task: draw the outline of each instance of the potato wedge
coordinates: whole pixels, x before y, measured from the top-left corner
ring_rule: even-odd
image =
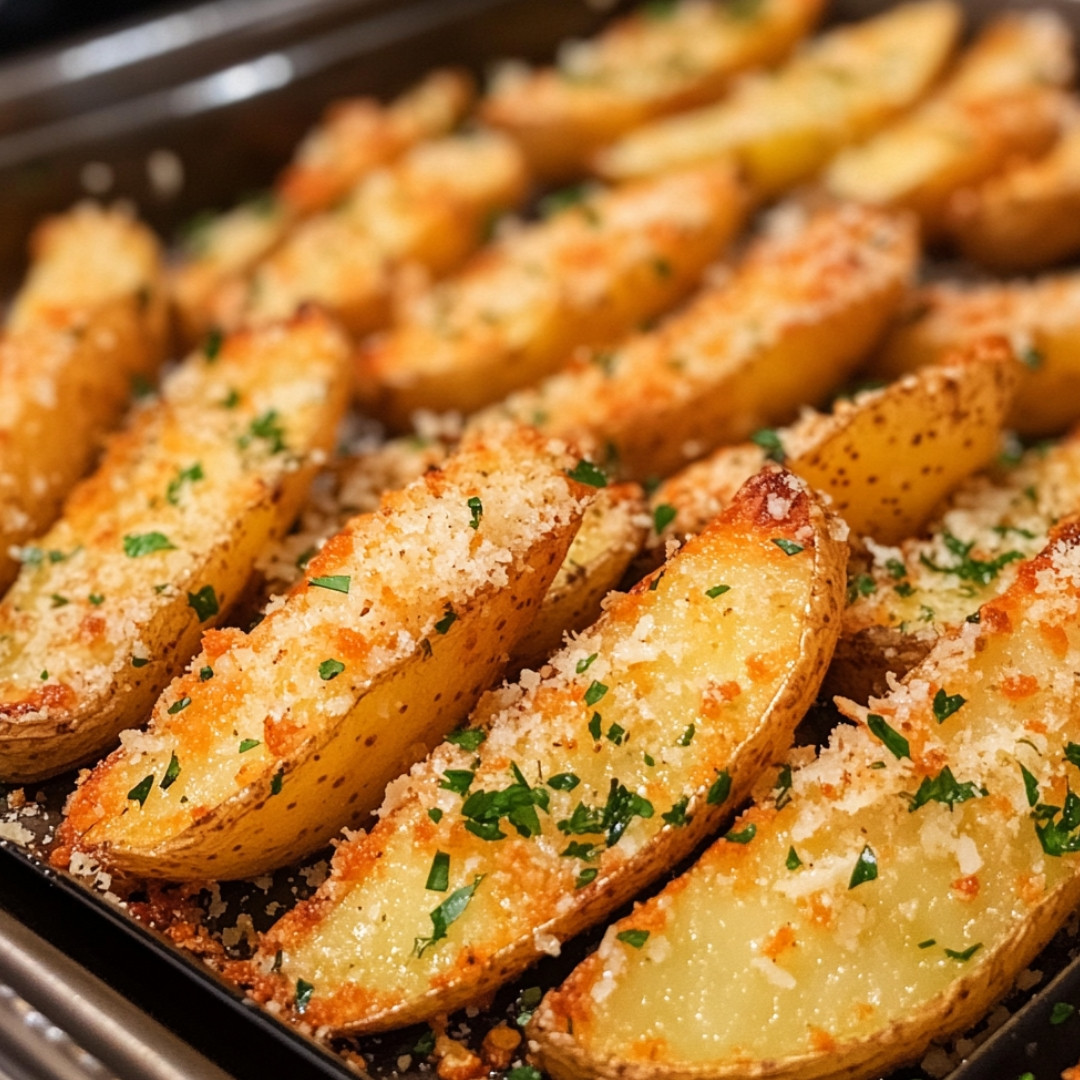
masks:
[[[1080,658],[1080,520],[1073,518],[1024,569],[1008,592],[982,607],[982,620],[943,640],[903,684],[868,708],[841,703],[857,727],[840,726],[815,761],[812,750],[800,752],[725,839],[715,844],[690,872],[610,928],[599,949],[539,1006],[529,1031],[544,1069],[553,1077],[694,1078],[870,1078],[920,1057],[928,1044],[968,1026],[1002,995],[1080,900],[1080,817],[1073,749],[1080,734],[1076,665]]]
[[[315,896],[286,915],[265,937],[257,963],[266,973],[254,993],[273,997],[295,1018],[336,1031],[360,1032],[387,1028],[444,1013],[479,998],[609,912],[691,850],[744,795],[757,772],[785,750],[796,722],[812,699],[833,645],[847,549],[831,536],[831,520],[798,479],[777,468],[752,479],[730,509],[647,583],[609,600],[602,619],[553,658],[549,667],[485,698],[467,727],[391,788],[375,828],[338,845],[330,876]],[[296,986],[311,986],[298,1009]]]
[[[403,264],[421,267],[437,277],[451,270],[483,242],[491,217],[516,205],[524,196],[527,179],[521,154],[507,137],[487,132],[421,143],[388,166],[366,175],[338,208],[298,224],[274,251],[245,275],[221,285],[211,307],[215,324],[230,327],[288,317],[304,302],[314,302],[335,315],[355,335],[365,334],[390,322],[395,281]]]
[[[638,335],[614,351],[597,352],[531,389],[514,395],[475,422],[506,415],[565,437],[588,439],[609,450],[624,475],[640,480],[670,473],[718,445],[742,440],[761,427],[790,420],[803,403],[819,401],[848,377],[861,358],[873,347],[900,301],[918,257],[914,224],[906,218],[848,205],[805,218],[798,212],[783,211],[775,220],[774,232],[757,243],[728,280],[704,289],[694,301],[651,333]]]
[[[0,780],[24,782],[44,778],[101,755],[123,729],[141,723],[162,689],[196,651],[201,630],[222,621],[245,583],[260,547],[285,531],[303,500],[317,461],[333,444],[334,432],[348,398],[348,347],[342,335],[324,317],[312,314],[259,335],[241,335],[222,342],[215,353],[192,355],[167,382],[162,399],[138,413],[131,427],[113,441],[100,468],[73,491],[58,522],[31,548],[23,548],[20,575],[0,606]]]
[[[0,592],[7,589],[19,570],[10,550],[42,532],[56,519],[65,496],[90,466],[104,434],[119,424],[137,381],[152,383],[164,355],[167,315],[160,249],[149,230],[123,214],[86,204],[40,225],[32,241],[33,262],[25,284],[14,299],[0,347]]]
[[[890,379],[929,363],[939,362],[947,353],[976,339],[994,335],[1008,336],[1029,369],[1020,385],[1007,424],[1025,436],[1056,435],[1080,419],[1080,275],[1076,273],[1008,283],[988,283],[968,286],[947,283],[915,289],[882,346],[873,356],[866,373],[875,377]]]
[[[824,173],[823,184],[835,196],[880,205],[901,206],[916,210],[928,235],[937,236],[944,231],[946,209],[954,192],[988,178],[1016,156],[1033,156],[1047,151],[1057,137],[1065,115],[1065,100],[1058,90],[1073,78],[1072,37],[1062,18],[1048,11],[1003,14],[988,24],[972,47],[961,58],[951,78],[926,104],[863,144],[840,153]]]
[[[966,482],[951,497],[945,510],[922,536],[907,539],[896,546],[868,542],[865,549],[855,552],[849,570],[849,604],[845,611],[841,636],[827,680],[829,690],[862,700],[885,691],[888,671],[900,677],[922,660],[940,635],[963,624],[979,607],[1009,587],[1023,563],[1043,548],[1054,523],[1080,511],[1080,430],[1053,447],[1039,446],[1013,458],[1011,454],[993,469]]]
[[[172,682],[156,705],[149,731],[125,733],[121,747],[93,771],[69,801],[60,841],[116,870],[141,876],[181,879],[242,878],[292,861],[324,844],[344,826],[360,824],[378,804],[388,783],[462,719],[501,669],[507,650],[524,630],[567,550],[592,491],[567,475],[578,460],[564,446],[523,430],[472,443],[439,470],[384,498],[377,513],[356,517],[309,562],[306,577],[248,634],[235,630],[209,632],[188,673]]]
[[[637,12],[610,25],[593,40],[564,45],[555,67],[526,72],[516,65],[500,73],[480,109],[485,120],[513,135],[524,149],[532,169],[546,180],[567,180],[583,172],[591,152],[652,118],[716,100],[739,72],[780,61],[819,18],[823,0],[768,0],[752,4],[684,2],[668,5],[643,5]]]
[[[692,464],[659,486],[652,496],[653,521],[665,524],[650,537],[650,547],[660,548],[670,539],[696,534],[729,501],[740,485],[770,459],[780,459],[814,488],[829,494],[832,506],[856,534],[890,545],[916,533],[952,488],[989,463],[999,449],[1002,426],[1023,368],[1004,339],[989,339],[951,357],[950,365],[923,369],[884,388],[837,401],[831,414],[807,413],[790,428],[758,432],[759,442],[722,448],[708,458]]]
[[[185,241],[187,256],[173,273],[171,284],[181,330],[189,343],[194,343],[214,325],[210,305],[219,286],[231,279],[247,272],[286,236],[298,219],[329,208],[369,172],[395,159],[420,141],[449,133],[466,113],[473,98],[473,82],[466,73],[456,70],[437,70],[387,106],[369,98],[347,99],[332,105],[299,146],[293,160],[278,179],[273,194],[250,201],[224,213],[200,217],[188,231]]]
[[[875,132],[922,97],[948,61],[960,28],[960,9],[949,0],[916,0],[855,24],[842,25],[809,42],[796,57],[773,73],[746,79],[721,103],[640,127],[595,156],[594,165],[599,174],[610,179],[628,179],[717,160],[737,161],[759,197],[773,196],[815,175],[838,150]]]
[[[471,412],[551,372],[578,346],[609,343],[637,324],[655,316],[687,294],[740,227],[748,208],[741,187],[727,166],[681,174],[588,196],[547,220],[525,228],[480,254],[459,274],[423,294],[392,331],[363,350],[357,365],[360,401],[391,427],[405,429],[416,409]]]
[[[1046,156],[1031,162],[1021,162],[976,187],[956,192],[945,210],[945,229],[965,256],[997,272],[1024,272],[1050,266],[1080,252],[1080,124],[1067,131]]]

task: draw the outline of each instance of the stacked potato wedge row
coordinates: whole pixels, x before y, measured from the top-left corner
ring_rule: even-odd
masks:
[[[610,928],[600,948],[540,1005],[529,1030],[543,1067],[554,1076],[867,1077],[920,1054],[929,1042],[969,1025],[1009,985],[1080,899],[1080,799],[1074,791],[1080,736],[1074,670],[1080,647],[1080,522],[1073,517],[1060,525],[1043,551],[1023,566],[1009,590],[979,608],[979,618],[942,637],[924,661],[884,698],[841,706],[855,725],[838,727],[825,750],[798,752],[737,822],[737,831],[716,843],[690,872]]]
[[[689,851],[737,805],[762,767],[781,752],[817,687],[835,643],[847,548],[834,534],[837,525],[795,477],[774,467],[750,481],[723,515],[647,581],[610,599],[601,620],[555,655],[547,668],[483,699],[470,723],[390,790],[376,827],[339,845],[330,877],[315,898],[293,911],[267,936],[257,990],[302,1013],[310,1023],[345,1031],[374,1030],[432,1016],[475,1000],[607,913]]]
[[[360,823],[380,802],[386,785],[463,719],[498,671],[558,570],[594,490],[571,477],[579,462],[563,445],[522,429],[470,442],[444,466],[383,499],[377,512],[353,518],[307,565],[304,576],[248,635],[236,629],[209,632],[188,673],[173,681],[157,703],[147,733],[126,732],[120,748],[90,773],[70,799],[60,841],[125,872],[182,879],[245,876],[286,863],[322,846],[346,825]]]
[[[300,144],[292,161],[280,176],[272,195],[241,205],[228,212],[199,218],[188,231],[185,241],[186,256],[172,274],[170,284],[182,335],[192,344],[213,326],[215,294],[225,283],[245,274],[286,237],[298,220],[331,207],[370,172],[394,160],[423,140],[447,134],[462,118],[473,100],[472,80],[463,72],[447,70],[435,72],[386,107],[369,97],[336,102]]]
[[[0,590],[10,585],[19,567],[10,550],[40,533],[53,522],[67,493],[90,465],[104,434],[118,425],[131,398],[133,384],[151,385],[165,353],[166,299],[159,246],[147,229],[120,213],[102,211],[88,204],[42,223],[32,239],[32,265],[25,284],[14,299],[0,338],[0,573]]]
[[[202,628],[219,624],[243,589],[259,551],[288,528],[305,496],[318,460],[330,449],[348,394],[348,345],[338,330],[319,314],[308,314],[282,327],[235,336],[194,354],[171,375],[160,398],[139,411],[128,429],[113,440],[99,468],[73,491],[59,520],[32,546],[24,547],[18,579],[0,604],[0,775],[9,782],[39,779],[101,755],[122,729],[142,723],[157,695],[196,650]]]

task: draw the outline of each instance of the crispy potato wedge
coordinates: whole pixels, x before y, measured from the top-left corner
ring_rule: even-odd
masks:
[[[187,232],[185,245],[187,256],[172,274],[171,287],[181,331],[192,344],[213,326],[211,303],[218,288],[234,277],[245,274],[286,236],[298,219],[330,208],[369,172],[394,160],[419,142],[447,134],[463,118],[473,99],[473,82],[466,73],[456,70],[435,71],[388,106],[368,97],[335,102],[299,146],[293,160],[277,180],[274,193],[244,204],[222,214],[199,217]]]
[[[1075,125],[1053,147],[1047,155],[1032,162],[1023,161],[971,189],[956,192],[945,210],[945,229],[964,255],[997,272],[1024,272],[1050,266],[1080,252],[1080,125]]]
[[[675,175],[590,195],[537,224],[527,226],[481,253],[461,272],[422,295],[392,330],[362,351],[358,363],[358,390],[361,402],[392,428],[406,428],[415,410],[472,412],[553,371],[576,347],[609,343],[637,324],[655,316],[686,295],[739,229],[748,208],[741,186],[726,166]]]
[[[866,372],[873,377],[891,379],[926,364],[939,362],[949,352],[978,338],[995,335],[1008,336],[1029,369],[1020,385],[1007,424],[1025,436],[1042,436],[1059,433],[1080,419],[1080,274],[1066,274],[1034,280],[966,286],[948,282],[914,290],[881,348],[873,356]]]
[[[819,18],[823,0],[769,0],[751,5],[684,2],[660,9],[646,5],[637,12],[614,23],[593,40],[564,45],[555,67],[525,72],[515,64],[499,76],[481,105],[483,119],[513,135],[521,144],[535,173],[549,180],[565,180],[583,172],[591,152],[652,118],[715,100],[741,71],[780,61]]]
[[[929,1043],[966,1027],[1003,994],[1080,900],[1080,814],[1072,747],[1080,736],[1076,665],[1080,659],[1080,522],[1074,518],[1024,567],[1009,591],[982,607],[982,619],[941,641],[908,680],[868,708],[841,703],[856,727],[841,725],[819,757],[802,750],[723,840],[716,843],[690,872],[610,928],[598,950],[538,1008],[529,1031],[542,1066],[552,1077],[695,1078],[870,1078],[921,1056]]]
[[[317,461],[330,447],[348,397],[348,346],[342,335],[323,317],[312,313],[284,327],[225,340],[214,355],[195,354],[170,377],[160,401],[140,411],[129,429],[114,439],[99,469],[73,491],[58,522],[31,548],[23,548],[20,575],[0,606],[0,780],[21,782],[44,778],[101,755],[122,729],[141,723],[163,688],[196,651],[202,630],[221,621],[244,585],[260,548],[287,529],[304,498]]]
[[[624,475],[639,480],[668,474],[718,445],[742,440],[760,427],[791,420],[802,403],[819,401],[844,380],[879,338],[900,301],[917,259],[916,233],[910,219],[848,205],[807,217],[786,210],[775,219],[774,233],[759,241],[727,280],[707,288],[681,312],[672,316],[655,332],[638,335],[614,351],[597,352],[544,381],[538,388],[515,394],[475,422],[506,415],[559,435],[591,440],[609,449]]]
[[[952,357],[950,365],[923,369],[884,388],[837,401],[831,414],[806,413],[790,428],[758,432],[759,442],[726,447],[686,468],[659,486],[652,496],[653,519],[666,524],[651,534],[650,547],[661,548],[670,538],[695,535],[731,498],[740,485],[771,458],[779,458],[813,487],[830,495],[832,507],[858,536],[868,535],[883,544],[895,543],[917,532],[948,493],[966,478],[989,463],[999,449],[1002,427],[1023,368],[1004,339],[987,339]]]
[[[809,42],[798,55],[774,73],[747,78],[721,103],[640,127],[595,156],[595,170],[608,179],[628,179],[717,160],[733,160],[743,169],[753,190],[761,197],[773,196],[815,175],[838,150],[875,132],[924,95],[948,60],[960,28],[960,9],[949,0],[918,0],[854,24],[840,26]]]
[[[377,513],[357,516],[308,563],[306,579],[270,607],[264,620],[248,634],[235,630],[209,632],[188,673],[174,681],[158,701],[147,733],[126,732],[120,748],[90,774],[69,801],[60,841],[116,870],[159,879],[239,878],[285,864],[323,845],[345,825],[358,825],[379,804],[386,784],[460,721],[500,671],[508,649],[527,626],[579,525],[592,491],[567,475],[578,460],[563,445],[521,429],[470,444],[441,469],[384,498]]]
[[[1016,156],[1033,156],[1047,151],[1057,137],[1066,113],[1065,99],[1057,89],[1073,79],[1072,37],[1061,17],[1047,11],[1005,14],[990,22],[970,49],[961,58],[949,81],[924,105],[865,143],[841,152],[824,173],[824,186],[835,196],[880,205],[903,206],[917,211],[928,235],[937,236],[945,229],[946,209],[954,192],[988,178]]]
[[[527,180],[523,158],[511,140],[502,135],[479,133],[421,143],[390,165],[366,175],[338,208],[298,224],[275,250],[246,274],[221,285],[211,306],[214,323],[225,328],[290,316],[303,302],[315,302],[338,317],[353,334],[361,336],[390,322],[395,283],[403,265],[421,267],[436,277],[452,270],[482,243],[492,217],[516,205],[524,196]]]
[[[0,592],[8,587],[19,570],[10,550],[42,532],[56,519],[65,496],[91,464],[104,434],[118,425],[131,398],[133,382],[152,383],[164,355],[167,317],[160,248],[150,231],[125,215],[86,204],[40,225],[32,240],[33,262],[25,284],[14,298],[0,347]]]
[[[1039,446],[1015,457],[1011,453],[994,468],[961,485],[923,536],[906,539],[896,546],[870,542],[854,554],[849,571],[849,591],[841,635],[827,681],[830,691],[861,699],[886,691],[888,671],[900,677],[922,660],[940,635],[963,624],[964,620],[1011,585],[1023,561],[1034,556],[1045,545],[1052,526],[1064,517],[1080,512],[1080,430],[1054,447]]]
[[[835,524],[799,479],[775,467],[750,481],[728,510],[649,581],[608,601],[602,619],[553,657],[549,666],[485,697],[467,727],[390,788],[375,828],[339,844],[330,876],[315,896],[286,915],[265,937],[257,963],[266,973],[254,993],[274,997],[294,1016],[298,979],[313,987],[301,1010],[305,1022],[337,1031],[375,1031],[450,1011],[487,993],[613,909],[693,849],[745,795],[759,771],[787,749],[795,724],[812,701],[834,644],[847,547],[832,535]]]

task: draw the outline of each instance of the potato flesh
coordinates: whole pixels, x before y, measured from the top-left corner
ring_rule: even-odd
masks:
[[[1060,806],[1072,776],[1062,748],[1080,733],[1073,668],[1080,657],[1080,598],[1075,577],[1080,560],[1080,528],[1073,520],[1003,597],[984,607],[982,621],[943,641],[892,695],[869,704],[910,742],[910,757],[895,757],[865,726],[837,728],[827,749],[793,769],[790,801],[777,811],[775,796],[763,797],[739,822],[756,824],[757,833],[745,847],[720,840],[687,875],[611,929],[600,949],[540,1010],[539,1029],[565,1033],[567,1016],[573,1016],[573,1037],[547,1035],[541,1046],[576,1044],[577,1064],[615,1059],[708,1063],[709,1075],[733,1076],[759,1060],[793,1059],[770,1075],[818,1076],[801,1054],[846,1067],[874,1048],[863,1040],[897,1021],[913,1024],[885,1057],[849,1075],[866,1076],[918,1053],[949,1018],[937,996],[966,986],[978,1010],[1001,985],[1002,968],[1015,975],[1054,929],[1045,925],[1021,944],[1017,936],[1076,874],[1076,857],[1044,854],[1031,819],[1021,764],[1032,772],[1040,800]],[[948,764],[958,782],[989,793],[950,806],[934,800],[911,812],[906,797]],[[877,878],[851,886],[852,873],[867,844],[877,857]],[[966,700],[939,724],[932,704],[939,689]],[[619,942],[615,934],[635,926],[652,930],[640,953]],[[847,703],[845,712],[865,721],[867,710]],[[785,865],[793,848],[803,864],[792,871]]]
[[[789,207],[778,217],[776,233],[758,242],[728,281],[703,290],[693,302],[652,332],[635,336],[611,353],[595,353],[592,361],[579,363],[504,401],[476,420],[507,415],[550,432],[615,447],[623,474],[639,480],[671,472],[714,447],[746,438],[758,428],[791,420],[802,404],[819,400],[845,378],[878,337],[899,301],[917,258],[915,237],[909,220],[849,205],[806,217]]]
[[[939,0],[905,4],[883,15],[833,30],[810,43],[799,55],[772,75],[749,80],[722,103],[638,129],[597,157],[599,173],[614,179],[644,175],[730,157],[747,170],[752,188],[762,195],[774,195],[814,174],[840,147],[871,134],[920,97],[945,64],[959,30],[960,18],[956,5]]]
[[[446,744],[391,790],[376,829],[339,847],[331,880],[312,904],[316,920],[301,907],[272,931],[266,948],[283,948],[282,973],[288,987],[301,977],[316,987],[307,1018],[336,1027],[389,1027],[404,1018],[378,1014],[394,1007],[410,1018],[445,1010],[508,977],[556,941],[615,906],[627,885],[599,894],[608,881],[652,878],[722,811],[704,800],[720,769],[732,768],[732,805],[751,778],[739,769],[740,757],[758,739],[784,746],[797,706],[769,717],[771,707],[788,692],[809,700],[822,658],[830,649],[831,620],[814,621],[822,639],[807,645],[808,613],[831,603],[838,550],[798,482],[772,477],[747,485],[748,497],[680,553],[652,583],[609,601],[603,618],[552,659],[553,671],[523,677],[523,687],[487,697],[472,719],[488,736],[473,754]],[[484,840],[465,829],[460,795],[440,787],[448,769],[475,769],[472,791],[503,789],[515,761],[531,786],[558,773],[572,773],[581,781],[571,791],[549,790],[550,813],[540,813],[541,834],[522,838],[504,821],[506,839]],[[601,831],[565,836],[554,824],[571,816],[577,804],[603,805],[614,780],[649,799],[656,812],[649,818],[633,817],[621,838],[607,848]],[[466,910],[449,929],[448,938],[415,956],[416,939],[431,934],[430,912],[443,897],[423,887],[436,850],[449,853],[451,889],[485,875]],[[570,841],[597,844],[596,859],[562,855]],[[662,816],[682,800],[690,825],[666,824]],[[490,963],[488,972],[469,967],[468,955],[490,958],[501,951],[510,955]],[[600,871],[595,884],[574,889],[578,875],[589,867]],[[806,545],[790,557],[774,542],[778,537]],[[601,714],[599,740],[588,730],[593,712]],[[662,850],[646,847],[663,831]],[[434,806],[443,812],[437,823],[427,813]],[[589,704],[597,685],[609,688]]]
[[[577,459],[525,433],[465,451],[446,468],[385,499],[377,515],[358,516],[307,565],[306,581],[272,604],[266,618],[248,635],[232,630],[208,636],[189,673],[162,694],[149,733],[126,735],[123,748],[101,765],[69,804],[65,828],[78,847],[102,850],[111,864],[165,877],[235,876],[284,863],[316,847],[372,809],[387,782],[455,722],[493,677],[510,642],[500,635],[504,625],[518,629],[555,571],[584,508],[580,490],[564,473]],[[153,774],[157,784],[137,808],[127,795],[145,776]],[[436,652],[442,685],[432,685],[422,662]],[[480,528],[472,530],[468,498],[483,498]],[[164,790],[159,786],[174,753],[182,771]],[[339,748],[331,743],[355,718],[357,731]],[[345,576],[347,592],[311,584]],[[344,665],[337,674],[323,670],[327,660]],[[336,790],[338,755],[347,759]],[[204,666],[215,672],[207,682],[198,674]],[[446,672],[447,649],[458,661]],[[274,803],[275,785],[287,796]],[[222,816],[229,828],[214,828]]]

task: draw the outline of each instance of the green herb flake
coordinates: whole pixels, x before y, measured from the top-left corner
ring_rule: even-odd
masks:
[[[483,507],[480,497],[472,496],[467,501],[467,506],[470,512],[471,518],[469,525],[474,530],[478,529],[483,515]]]
[[[592,664],[598,658],[598,653],[593,653],[588,657],[577,662],[576,669],[577,674],[583,674]]]
[[[919,943],[917,947],[921,950],[924,950],[933,946],[937,944],[936,939],[931,938],[923,941]]]
[[[345,664],[336,659],[330,658],[321,662],[318,669],[320,678],[324,681],[331,681],[345,671]]]
[[[441,635],[447,634],[449,630],[458,617],[449,604],[447,604],[444,610],[443,618],[436,622],[434,627],[437,633]]]
[[[964,950],[958,951],[947,948],[944,949],[945,956],[960,962],[966,962],[972,958],[982,947],[982,942],[975,944]]]
[[[659,535],[675,520],[677,513],[675,507],[667,503],[663,503],[655,507],[653,511],[653,524],[654,532]]]
[[[669,811],[661,814],[662,819],[668,824],[673,827],[685,827],[692,819],[686,812],[689,800],[687,796],[685,796],[674,803]]]
[[[208,363],[212,363],[216,362],[220,354],[224,338],[223,332],[218,328],[211,328],[204,341],[202,349],[204,357]]]
[[[804,550],[803,546],[797,544],[785,538],[772,538],[771,542],[781,549],[786,555],[790,557],[802,552]]]
[[[605,695],[608,691],[609,687],[595,679],[586,690],[584,696],[584,701],[585,705],[591,707],[597,704]]]
[[[626,732],[622,726],[613,722],[606,733],[606,738],[617,746],[622,744],[625,740]]]
[[[666,573],[666,569],[661,571],[649,582],[648,591],[655,592]]]
[[[123,549],[126,556],[133,558],[142,557],[159,551],[176,550],[174,546],[163,533],[154,531],[142,534],[128,534],[123,537]]]
[[[239,745],[239,753],[243,754],[261,745],[261,740],[250,738],[244,738]]]
[[[643,755],[643,760],[646,766],[651,767],[655,767],[655,759],[649,753],[645,752]]]
[[[904,563],[899,559],[894,557],[887,560],[885,564],[886,569],[894,579],[899,580],[907,576],[907,569]]]
[[[945,766],[935,778],[924,776],[919,788],[909,802],[909,811],[914,812],[931,801],[947,805],[951,811],[955,804],[988,795],[986,788],[977,786],[973,781],[958,783],[949,767]]]
[[[694,724],[690,724],[684,731],[677,741],[677,745],[684,747],[688,747],[692,742],[696,733],[696,728]]]
[[[445,771],[439,785],[441,789],[448,790],[463,797],[471,786],[475,775],[473,771],[451,769]]]
[[[41,681],[48,681],[49,675],[47,668],[41,672],[39,677]]]
[[[756,834],[756,825],[751,823],[740,830],[729,831],[723,838],[728,842],[743,845],[750,843]]]
[[[706,590],[706,596],[712,599],[714,599],[731,590],[729,585],[721,584],[712,587]]]
[[[790,765],[785,764],[779,771],[776,785],[774,789],[775,793],[775,809],[782,810],[791,800],[792,778],[792,771]]]
[[[1069,742],[1064,749],[1064,755],[1065,759],[1074,765],[1080,767],[1080,744],[1073,742]]]
[[[432,924],[432,934],[427,938],[419,937],[414,940],[414,955],[421,958],[426,950],[447,937],[448,928],[463,914],[476,890],[483,879],[483,875],[477,875],[471,884],[461,887],[452,893],[429,914]]]
[[[184,710],[192,704],[190,696],[183,696],[169,707],[167,711],[169,715],[174,715]]]
[[[1022,764],[1018,762],[1024,784],[1027,800],[1029,807],[1035,807],[1039,800],[1039,785],[1037,780],[1033,774]]]
[[[920,555],[920,561],[926,568],[939,573],[954,574],[962,580],[971,581],[981,585],[989,585],[997,576],[1007,563],[1024,558],[1020,551],[1009,551],[989,561],[972,558],[970,553],[975,545],[974,540],[965,544],[948,531],[941,536],[945,547],[957,560],[952,566],[941,566],[935,563],[925,554]]]
[[[267,451],[271,454],[276,454],[288,449],[284,439],[285,432],[280,423],[280,418],[276,409],[270,409],[251,422],[247,433],[239,438],[238,443],[241,449],[246,449],[257,439],[263,440],[266,444]]]
[[[506,1080],[544,1080],[543,1075],[537,1068],[529,1065],[522,1065],[511,1069],[506,1075]]]
[[[601,737],[601,726],[602,720],[601,716],[598,712],[594,712],[588,724],[588,730],[594,741],[598,741]]]
[[[428,809],[427,814],[431,821],[437,824],[440,822],[443,816],[443,812],[439,807],[435,807]]]
[[[271,779],[270,790],[271,795],[275,796],[281,793],[283,786],[283,771],[279,770]]]
[[[580,781],[579,777],[571,772],[563,772],[549,777],[546,784],[553,789],[564,792],[573,790],[579,785]]]
[[[866,844],[860,853],[850,878],[848,889],[853,889],[878,877],[878,865],[877,858],[870,845]]]
[[[141,808],[144,804],[149,795],[154,783],[154,774],[149,774],[127,793],[127,798],[138,802]]]
[[[449,878],[450,858],[449,854],[438,850],[434,856],[425,887],[428,891],[446,892],[449,886]]]
[[[329,575],[309,579],[309,586],[315,587],[344,594],[349,594],[351,583],[351,575]]]
[[[131,666],[134,668],[140,668],[146,666],[150,662],[149,658],[143,657],[131,656]]]
[[[958,694],[948,695],[943,688],[938,690],[933,700],[933,714],[939,725],[956,712],[966,703],[966,699]]]
[[[1080,851],[1080,836],[1076,833],[1080,825],[1080,800],[1072,790],[1068,788],[1063,807],[1038,804],[1031,815],[1035,822],[1035,829],[1044,853],[1058,858],[1064,854]]]
[[[582,458],[573,469],[567,470],[567,474],[571,479],[583,484],[597,488],[603,488],[607,486],[607,477],[597,466]]]
[[[869,574],[860,573],[849,581],[847,589],[847,601],[849,605],[854,603],[860,598],[874,594],[877,590],[877,584]]]
[[[88,602],[94,606],[99,606],[104,602],[105,598],[102,594],[92,593],[88,595]]]
[[[575,890],[581,889],[595,880],[599,873],[599,869],[594,867],[588,867],[581,871],[575,880]]]
[[[783,463],[787,457],[782,443],[776,430],[767,428],[759,430],[751,435],[751,441],[763,450],[767,459],[779,463]]]
[[[720,772],[709,790],[706,801],[708,805],[721,805],[726,802],[730,794],[732,782],[730,775],[726,770]]]
[[[296,983],[295,994],[295,1006],[297,1013],[301,1014],[305,1013],[312,996],[314,989],[314,985],[302,979],[298,979]]]
[[[618,940],[630,946],[635,949],[641,949],[647,941],[650,935],[650,930],[630,929],[619,932],[616,936]]]
[[[434,1032],[429,1027],[417,1040],[410,1050],[412,1054],[422,1058],[428,1057],[434,1052],[436,1044],[436,1037]]]
[[[482,730],[474,728],[464,728],[453,732],[446,737],[446,741],[470,753],[475,752],[483,744],[487,737],[486,733]]]
[[[793,846],[790,846],[785,862],[785,866],[788,871],[794,871],[800,868],[803,864],[801,859]]]
[[[68,605],[70,602],[69,598],[57,593],[53,593],[50,598],[51,600],[51,606],[54,608],[59,608]]]
[[[200,680],[205,682],[213,678],[214,672],[210,666],[205,666],[200,669],[199,674]]]
[[[571,841],[566,848],[560,853],[560,857],[569,857],[589,861],[599,858],[600,852],[599,845],[592,843],[585,843],[577,841]]]
[[[196,592],[187,594],[189,606],[195,611],[200,622],[204,622],[219,613],[219,604],[213,586],[208,584]]]
[[[241,399],[240,395],[236,388],[230,388],[225,398],[220,403],[221,407],[230,410],[236,408]]]
[[[866,722],[868,728],[875,737],[880,740],[896,759],[910,758],[910,745],[908,740],[896,730],[890,726],[883,716],[871,713],[867,717]]]
[[[173,752],[163,777],[159,785],[160,789],[167,790],[176,780],[179,777],[181,770],[180,762],[175,752]]]
[[[166,491],[166,501],[175,506],[179,504],[181,491],[185,483],[193,483],[204,479],[204,474],[201,463],[196,463],[187,469],[180,470],[175,478],[169,482]]]
[[[1076,1011],[1076,1006],[1066,1002],[1056,1002],[1052,1008],[1049,1019],[1049,1023],[1055,1026],[1063,1023],[1074,1015]]]

